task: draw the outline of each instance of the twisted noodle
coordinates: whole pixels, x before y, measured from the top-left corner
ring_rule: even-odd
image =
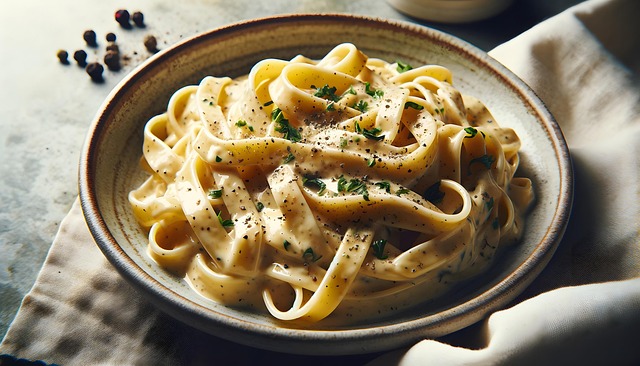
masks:
[[[149,230],[148,253],[157,263],[183,276],[200,294],[225,304],[264,307],[277,319],[318,321],[328,316],[352,318],[401,309],[429,298],[452,282],[476,273],[490,262],[498,246],[520,238],[523,214],[533,198],[530,180],[513,176],[518,166],[519,139],[512,129],[499,127],[485,106],[475,98],[463,96],[452,85],[451,71],[435,64],[402,70],[403,65],[369,58],[351,44],[340,44],[318,62],[299,56],[289,61],[269,59],[257,63],[245,78],[205,77],[199,85],[183,87],[172,96],[166,113],[150,119],[144,130],[143,161],[151,176],[128,196],[134,212],[141,225]]]

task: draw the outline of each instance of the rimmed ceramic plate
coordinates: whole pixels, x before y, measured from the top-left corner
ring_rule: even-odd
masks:
[[[524,83],[485,53],[458,39],[431,29],[407,23],[356,16],[355,15],[289,15],[242,22],[203,33],[167,49],[151,58],[124,79],[112,92],[98,112],[88,135],[80,162],[79,185],[83,211],[95,241],[116,269],[158,307],[182,321],[207,332],[237,342],[272,350],[293,353],[331,355],[377,352],[410,344],[426,337],[442,336],[470,325],[514,299],[543,269],[553,254],[567,223],[572,199],[572,173],[567,147],[558,126],[543,104]],[[354,325],[327,329],[289,329],[266,314],[250,313],[217,304],[198,295],[182,280],[159,268],[146,254],[147,237],[133,218],[127,198],[127,193],[145,178],[139,167],[143,126],[153,116],[165,111],[170,96],[183,85],[196,84],[205,76],[239,76],[248,73],[252,65],[265,58],[289,59],[299,54],[318,59],[336,45],[344,42],[353,43],[367,55],[392,62],[399,59],[414,65],[439,64],[452,69],[455,85],[464,93],[476,96],[487,105],[501,125],[515,129],[522,141],[520,174],[530,177],[535,185],[537,200],[529,215],[523,241],[503,253],[488,273],[440,300],[423,304],[408,312],[383,319],[374,319]]]

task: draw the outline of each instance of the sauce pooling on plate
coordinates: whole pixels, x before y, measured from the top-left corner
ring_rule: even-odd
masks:
[[[499,247],[520,239],[524,213],[534,198],[530,179],[515,176],[519,161],[520,140],[512,129],[501,128],[481,101],[461,94],[454,86],[449,69],[436,65],[413,67],[400,61],[392,63],[368,57],[352,44],[340,44],[318,61],[300,55],[291,60],[266,59],[256,64],[247,76],[236,78],[207,76],[198,84],[179,89],[171,98],[166,112],[149,120],[144,129],[143,165],[151,175],[128,196],[135,216],[149,234],[148,253],[159,265],[183,277],[199,294],[226,305],[262,308],[280,320],[315,322],[328,318],[343,322],[400,310],[428,300],[461,279],[475,275],[488,266]]]

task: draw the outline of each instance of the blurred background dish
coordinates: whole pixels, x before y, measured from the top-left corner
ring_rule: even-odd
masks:
[[[401,12],[411,17],[441,23],[467,23],[487,19],[500,13],[506,9],[512,4],[513,0],[387,0],[389,4]]]

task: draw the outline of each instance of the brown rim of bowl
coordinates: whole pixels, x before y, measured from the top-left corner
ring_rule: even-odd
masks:
[[[500,309],[524,290],[542,270],[551,258],[567,226],[573,198],[573,172],[568,148],[558,124],[543,103],[527,85],[505,67],[479,49],[455,37],[427,27],[402,21],[347,14],[306,14],[302,15],[282,15],[238,22],[196,35],[154,55],[124,78],[111,92],[93,120],[84,145],[79,165],[79,190],[82,209],[92,236],[104,254],[125,279],[133,283],[149,297],[156,306],[180,320],[203,331],[240,343],[265,349],[289,353],[325,355],[355,354],[381,351],[408,345],[425,337],[441,336],[474,323],[492,312]],[[542,124],[555,150],[560,170],[560,189],[556,210],[551,224],[537,248],[515,271],[473,299],[433,315],[393,324],[346,330],[312,330],[283,328],[252,323],[212,311],[171,291],[135,264],[119,246],[109,230],[99,211],[93,175],[97,165],[96,146],[100,145],[107,118],[112,112],[116,100],[128,86],[162,65],[164,60],[198,44],[231,35],[236,31],[293,22],[320,23],[346,23],[373,26],[429,39],[468,57],[475,63],[490,71],[519,96]],[[386,346],[382,348],[374,339],[385,336]]]

